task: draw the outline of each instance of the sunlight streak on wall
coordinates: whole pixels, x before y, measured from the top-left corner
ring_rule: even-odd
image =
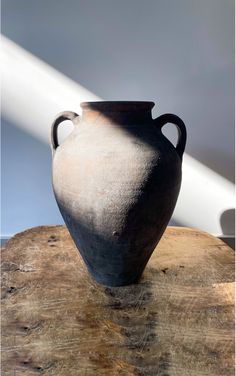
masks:
[[[44,142],[49,142],[50,126],[56,114],[66,109],[80,113],[80,101],[99,100],[98,97],[56,70],[2,35],[2,62],[1,66],[2,72],[2,111],[4,116],[10,121]],[[64,127],[61,132],[66,132]]]

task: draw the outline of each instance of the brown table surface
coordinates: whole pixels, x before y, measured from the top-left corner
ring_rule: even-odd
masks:
[[[169,227],[153,254],[139,284],[114,288],[99,285],[89,276],[80,256],[64,226],[43,226],[31,229],[16,235],[6,245],[2,253],[2,375],[16,376],[27,375],[104,376],[108,375],[167,376],[189,375],[214,376],[234,375],[234,252],[221,241],[206,233],[192,229],[179,227]]]

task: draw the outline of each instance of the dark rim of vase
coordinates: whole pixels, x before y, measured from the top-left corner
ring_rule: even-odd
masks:
[[[80,105],[83,110],[107,111],[109,112],[116,111],[134,111],[151,110],[155,105],[155,103],[151,101],[93,101],[89,102],[82,102]]]

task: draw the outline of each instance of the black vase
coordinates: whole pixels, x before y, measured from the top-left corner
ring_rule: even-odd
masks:
[[[154,102],[86,102],[81,104],[83,112],[81,117],[72,112],[64,112],[58,115],[52,126],[53,172],[53,188],[58,206],[70,233],[91,274],[97,282],[111,286],[129,285],[138,281],[152,253],[159,241],[172,215],[180,189],[182,158],[186,142],[186,130],[183,121],[175,115],[165,114],[153,120],[151,114]],[[74,125],[74,130],[60,146],[58,145],[57,128],[61,122],[70,119]],[[162,133],[161,129],[167,123],[174,123],[177,127],[179,136],[176,148]]]

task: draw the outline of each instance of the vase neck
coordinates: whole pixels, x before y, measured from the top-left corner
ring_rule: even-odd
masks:
[[[81,104],[83,110],[82,115],[82,121],[91,123],[112,124],[142,124],[148,123],[152,120],[151,111],[152,107],[154,106],[154,102],[134,102],[129,101],[125,102],[85,102]]]

